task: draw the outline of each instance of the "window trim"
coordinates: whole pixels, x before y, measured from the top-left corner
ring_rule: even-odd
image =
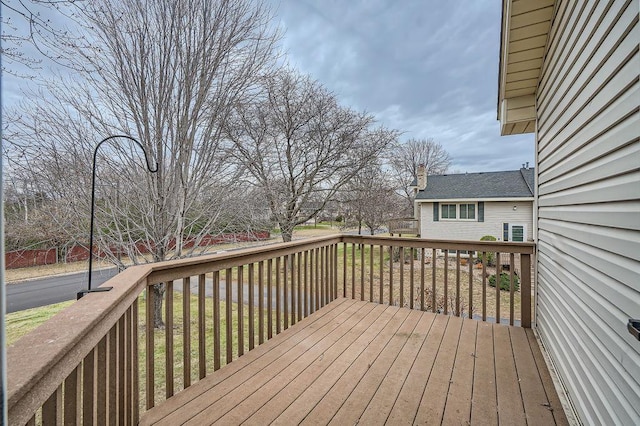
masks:
[[[508,232],[509,236],[509,241],[514,242],[526,242],[527,240],[527,225],[524,223],[509,223],[509,228]],[[522,227],[523,233],[522,241],[514,241],[513,236],[513,229],[514,225],[516,227]]]
[[[467,221],[476,222],[478,221],[477,214],[477,203],[459,203],[461,204],[457,204],[458,212],[458,220],[463,221]],[[474,207],[474,217],[472,218],[462,218],[462,213],[461,215],[463,205],[466,206],[473,205]],[[467,208],[467,214],[468,212],[468,206]]]
[[[478,202],[463,202],[459,203],[449,202],[447,203],[439,203],[439,220],[444,221],[450,221],[473,222],[479,222],[478,215]],[[462,205],[474,205],[474,218],[470,219],[466,218],[461,218],[460,215]],[[446,218],[443,213],[445,206],[455,206],[455,210],[456,218]]]
[[[502,235],[503,233],[503,241],[508,242],[528,242],[527,231],[527,224],[522,222],[510,223],[504,222],[502,226],[503,226]],[[522,241],[513,241],[513,227],[522,227],[523,232],[523,236]]]
[[[440,204],[440,219],[444,221],[455,221],[459,220],[458,217],[458,204],[452,203],[448,203],[446,204]],[[449,212],[450,212],[449,206],[454,206],[454,214],[457,216],[453,218],[445,217],[443,213],[444,211],[445,205],[447,208],[447,216],[449,216]]]

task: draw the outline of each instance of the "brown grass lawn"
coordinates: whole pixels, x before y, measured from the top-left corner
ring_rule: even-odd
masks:
[[[402,306],[411,307],[411,289],[413,285],[413,308],[421,309],[421,295],[424,294],[424,309],[432,312],[433,268],[430,249],[425,255],[426,261],[424,265],[424,281],[422,285],[422,264],[420,256],[412,262],[410,252],[406,250],[405,262],[401,264],[399,260],[393,263],[393,274],[391,274],[388,250],[383,253],[383,270],[382,274],[383,292],[383,303],[389,303],[390,281],[393,281],[393,305],[401,306],[400,290],[402,277]],[[457,277],[457,264],[455,255],[449,255],[446,274],[444,258],[436,258],[435,311],[444,312],[446,307],[447,313],[456,313],[456,303],[458,290],[460,295],[460,312],[464,317],[469,315],[469,266],[465,259],[461,260],[459,275],[459,288]],[[352,289],[356,299],[360,299],[364,289],[364,300],[370,300],[371,278],[373,276],[373,301],[378,301],[380,294],[380,256],[379,248],[374,248],[373,268],[370,267],[370,247],[364,247],[364,271],[362,270],[361,253],[357,247],[353,258],[351,246],[347,252],[346,282],[347,286],[347,297],[352,297]],[[500,304],[500,317],[510,319],[510,291],[499,291],[499,300],[494,287],[490,287],[488,277],[483,288],[482,269],[473,268],[471,269],[472,305],[472,315],[482,317],[483,299],[486,307],[486,316],[495,318],[498,300]],[[520,291],[514,291],[514,320],[520,320]],[[487,275],[495,274],[496,267],[486,267]],[[343,284],[343,268],[339,272],[339,284]],[[445,297],[445,276],[447,277],[446,298]],[[410,272],[413,263],[413,276]],[[343,257],[342,250],[338,256]]]

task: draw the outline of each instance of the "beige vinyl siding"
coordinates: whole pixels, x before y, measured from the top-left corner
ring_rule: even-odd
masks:
[[[538,201],[538,261],[537,328],[581,421],[586,424],[640,424],[640,344],[626,329],[628,318],[640,318],[640,56],[638,49],[640,30],[638,23],[639,0],[613,0],[609,1],[558,1],[550,35],[537,97],[538,120],[536,137]]]
[[[433,203],[421,203],[421,237],[432,239],[471,240],[477,240],[486,235],[492,235],[502,241],[503,223],[526,224],[528,241],[533,241],[533,201],[520,202],[484,202],[484,222],[477,222],[478,211],[476,206],[476,221],[460,220],[443,220],[433,221]],[[478,203],[470,201],[448,201],[439,204],[451,204]],[[515,205],[517,210],[512,210]]]

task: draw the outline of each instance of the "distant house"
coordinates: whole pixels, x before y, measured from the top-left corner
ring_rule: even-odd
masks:
[[[422,238],[436,239],[477,240],[486,235],[494,236],[499,241],[533,241],[534,169],[526,167],[519,170],[492,172],[437,175],[426,176],[421,167],[416,180],[415,213],[419,223],[420,234]]]

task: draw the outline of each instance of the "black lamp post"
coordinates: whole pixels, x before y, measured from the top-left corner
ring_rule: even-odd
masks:
[[[93,290],[91,286],[92,280],[92,272],[94,225],[95,195],[96,162],[98,150],[103,143],[118,138],[122,138],[127,139],[137,144],[143,152],[145,159],[146,166],[149,172],[154,173],[158,171],[158,162],[153,170],[149,163],[147,153],[141,143],[133,137],[126,135],[114,135],[106,138],[99,142],[95,148],[93,154],[92,177],[91,213],[90,214],[90,233],[89,256],[89,265],[88,286],[88,290],[83,290],[77,293],[77,299],[79,299],[87,293],[96,292],[108,291],[112,289],[112,287],[99,287]]]

